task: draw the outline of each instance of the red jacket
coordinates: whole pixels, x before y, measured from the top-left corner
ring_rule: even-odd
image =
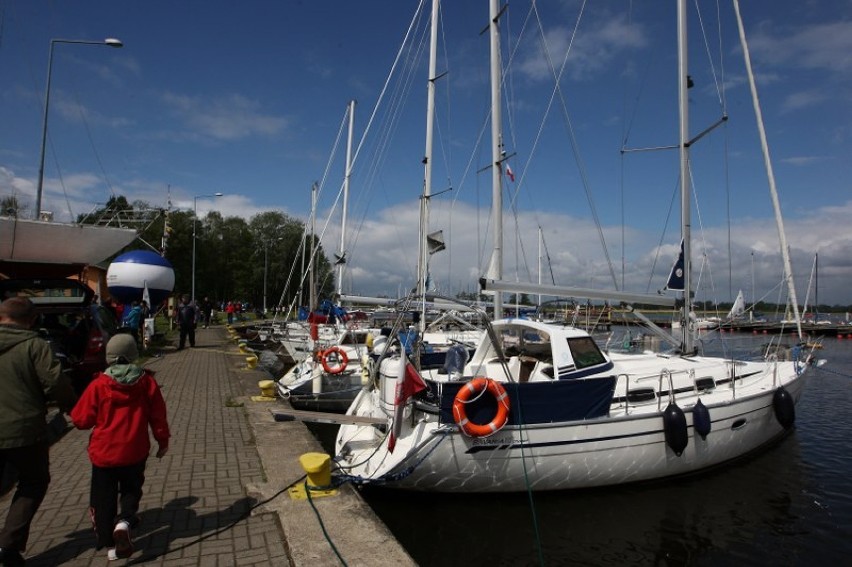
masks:
[[[167,446],[170,436],[165,403],[159,387],[151,372],[131,365],[112,365],[105,373],[100,373],[86,389],[69,416],[78,429],[92,429],[88,450],[91,462],[98,467],[113,467],[130,465],[142,462],[148,458],[151,447],[148,430],[149,426],[154,437],[161,446]]]

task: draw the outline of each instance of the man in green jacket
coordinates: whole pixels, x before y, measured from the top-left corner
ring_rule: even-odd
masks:
[[[33,303],[25,297],[12,297],[0,303],[0,476],[8,463],[18,471],[18,485],[0,535],[0,565],[8,566],[25,565],[22,554],[25,549],[29,534],[31,522],[47,491],[50,480],[48,429],[46,421],[48,399],[55,400],[62,411],[69,412],[76,400],[73,389],[47,342],[32,329],[37,317]]]

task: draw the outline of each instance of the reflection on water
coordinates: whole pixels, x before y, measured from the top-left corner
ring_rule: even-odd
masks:
[[[583,491],[503,495],[424,494],[376,489],[363,491],[366,500],[420,565],[645,565],[848,564],[852,549],[852,460],[849,448],[852,424],[852,341],[827,339],[819,357],[829,360],[822,369],[813,372],[797,411],[796,427],[791,434],[759,454],[717,470],[687,478],[645,484]],[[767,339],[740,336],[743,349]],[[334,435],[328,426],[314,430],[327,440]]]

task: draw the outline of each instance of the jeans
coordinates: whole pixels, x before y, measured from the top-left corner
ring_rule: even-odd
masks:
[[[195,329],[194,325],[185,326],[181,325],[179,331],[179,348],[184,348],[187,338],[189,339],[189,343],[191,347],[195,347]]]
[[[5,525],[0,533],[0,548],[21,551],[25,550],[29,535],[31,522],[45,496],[50,482],[49,444],[45,441],[36,444],[23,447],[0,449],[0,470],[5,469],[7,462],[18,470],[18,484],[6,518]]]
[[[136,517],[143,492],[144,476],[146,461],[132,465],[115,467],[104,467],[92,466],[90,501],[90,512],[97,538],[97,549],[114,546],[113,531],[117,522],[125,520],[134,528],[137,521]]]

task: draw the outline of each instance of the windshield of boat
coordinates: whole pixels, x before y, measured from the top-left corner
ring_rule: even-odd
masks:
[[[576,369],[580,369],[601,364],[607,361],[595,342],[591,337],[579,337],[577,338],[571,338],[567,339],[568,344]]]
[[[502,350],[506,357],[525,355],[538,357],[550,355],[550,337],[547,332],[518,326],[511,326],[500,329],[499,334]]]

